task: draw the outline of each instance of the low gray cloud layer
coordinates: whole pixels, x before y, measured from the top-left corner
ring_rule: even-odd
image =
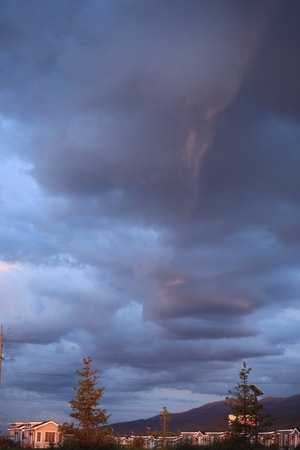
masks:
[[[76,383],[75,370],[82,366],[82,358],[90,354],[106,388],[103,404],[116,422],[158,414],[164,404],[175,413],[224,397],[234,385],[243,360],[253,367],[253,380],[269,395],[291,395],[299,392],[299,249],[300,87],[299,33],[297,20],[300,4],[290,1],[131,1],[34,1],[3,0],[0,6],[0,46],[1,50],[0,91],[0,242],[1,323],[4,327],[4,354],[0,408],[3,423],[10,420],[66,419]]]

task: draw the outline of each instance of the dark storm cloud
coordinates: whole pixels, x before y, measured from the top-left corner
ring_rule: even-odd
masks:
[[[296,55],[298,50],[299,32],[297,24],[297,19],[300,9],[298,2],[289,2],[280,8],[279,14],[275,15],[261,42],[255,57],[254,62],[246,78],[245,91],[249,100],[253,103],[258,100],[264,109],[268,109],[280,116],[284,116],[288,119],[299,119],[299,89],[300,62]]]
[[[44,123],[43,136],[36,139],[36,160],[35,171],[41,182],[52,189],[97,194],[103,190],[120,189],[125,191],[125,201],[141,189],[143,194],[134,201],[142,204],[144,198],[159,201],[160,195],[167,195],[163,200],[169,200],[168,189],[178,191],[178,198],[186,189],[187,179],[190,175],[189,164],[198,163],[199,155],[191,156],[196,161],[189,161],[190,155],[184,155],[182,151],[186,140],[195,133],[203,134],[204,138],[189,138],[199,140],[198,147],[205,149],[210,140],[210,115],[223,108],[235,93],[260,30],[258,26],[264,16],[259,9],[249,16],[240,10],[236,12],[233,5],[224,6],[191,4],[188,8],[180,2],[174,2],[170,13],[170,5],[157,3],[146,5],[137,12],[131,3],[125,3],[122,9],[123,15],[116,11],[116,5],[103,4],[97,14],[106,13],[108,24],[99,26],[82,38],[80,13],[91,19],[91,11],[82,4],[77,4],[77,9],[71,6],[70,23],[62,38],[60,29],[65,23],[65,16],[59,14],[66,6],[51,9],[50,16],[58,25],[54,37],[51,27],[52,21],[43,23],[43,16],[49,12],[36,4],[34,10],[35,27],[21,27],[23,35],[17,46],[19,69],[10,94],[18,97],[19,101],[8,102],[13,107],[18,105],[18,111],[33,119],[32,125]],[[24,22],[31,19],[27,9],[21,8]],[[49,56],[55,53],[50,66],[40,63]],[[191,148],[187,151],[191,153],[196,151]],[[232,19],[230,9],[235,12]],[[51,122],[57,126],[54,130]],[[186,164],[181,163],[186,157]]]
[[[291,360],[297,360],[299,329],[298,297],[299,287],[299,109],[298,6],[297,2],[176,1],[75,1],[2,1],[0,8],[1,83],[0,98],[1,154],[0,181],[1,222],[0,279],[3,298],[10,298],[2,312],[11,329],[8,337],[15,360],[7,358],[5,378],[13,399],[22,392],[33,413],[38,415],[37,400],[45,401],[45,415],[52,412],[62,421],[83,356],[92,355],[100,372],[116,422],[123,411],[119,399],[131,406],[135,417],[157,414],[163,404],[173,401],[176,411],[194,406],[207,394],[225,397],[244,358],[257,367],[255,378],[264,383],[280,386],[285,394],[298,392]],[[291,368],[289,379],[283,371],[274,376],[274,364]],[[9,407],[6,417],[14,415]],[[56,407],[49,398],[56,398]]]

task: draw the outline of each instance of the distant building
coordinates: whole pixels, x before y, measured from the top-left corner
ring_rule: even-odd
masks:
[[[281,449],[293,449],[300,445],[300,431],[296,428],[291,429],[281,429],[273,431],[266,432],[262,432],[258,434],[259,442],[264,445],[269,446],[275,446]]]
[[[181,432],[180,435],[182,439],[182,443],[185,443],[191,445],[197,445],[197,446],[206,444],[206,438],[204,434],[200,431],[196,431],[198,432]]]
[[[46,448],[52,445],[57,445],[60,441],[59,424],[51,420],[43,422],[18,422],[10,423],[8,428],[9,438],[15,443],[17,447]]]
[[[197,446],[213,444],[215,442],[224,440],[228,436],[226,432],[222,431],[208,432],[199,432],[182,432],[175,436],[163,438],[162,436],[155,438],[151,436],[138,436],[138,435],[122,437],[115,437],[115,442],[121,446],[131,446],[138,440],[140,446],[146,449],[152,449],[161,448],[163,444],[167,447],[176,447],[181,444],[197,445]],[[289,429],[258,433],[258,438],[259,442],[267,447],[275,446],[281,450],[292,450],[300,444],[300,433],[297,428]]]

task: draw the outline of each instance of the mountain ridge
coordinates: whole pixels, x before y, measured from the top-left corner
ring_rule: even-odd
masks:
[[[170,420],[168,424],[168,430],[173,432],[186,431],[223,431],[226,427],[228,414],[231,413],[231,409],[225,404],[225,399],[219,401],[205,404],[201,406],[179,413],[171,413]],[[266,397],[259,401],[263,405],[262,414],[270,414],[274,419],[271,429],[300,428],[300,394],[287,397]],[[147,434],[150,427],[151,431],[160,431],[161,427],[160,414],[146,419],[140,419],[132,421],[115,423],[111,425],[116,433],[123,435],[132,434]]]

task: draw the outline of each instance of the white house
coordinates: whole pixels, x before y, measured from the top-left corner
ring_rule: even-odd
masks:
[[[162,436],[155,438],[151,436],[139,436],[115,437],[115,442],[121,446],[132,446],[135,440],[141,440],[143,448],[148,449],[154,449],[165,445],[168,447],[176,447],[183,443],[187,443],[191,445],[203,446],[211,444],[217,441],[221,441],[227,438],[227,433],[224,431],[211,431],[203,432],[199,431],[195,432],[182,432],[176,436],[163,438]],[[292,450],[298,445],[300,445],[300,431],[296,428],[293,429],[277,430],[266,432],[258,432],[258,438],[259,442],[267,447],[275,445],[281,450],[287,449]]]
[[[200,431],[196,431],[198,432],[181,432],[180,435],[182,437],[182,441],[190,445],[205,445],[206,443],[205,434],[204,434]]]
[[[43,422],[18,422],[10,423],[8,428],[9,438],[13,440],[18,447],[45,448],[49,447],[49,446],[58,444],[60,441],[59,424],[51,420]]]
[[[268,432],[263,432],[259,433],[258,437],[261,444],[268,446],[274,445],[281,449],[290,448],[288,449],[293,449],[300,444],[300,431],[296,428],[291,429],[280,429]]]

